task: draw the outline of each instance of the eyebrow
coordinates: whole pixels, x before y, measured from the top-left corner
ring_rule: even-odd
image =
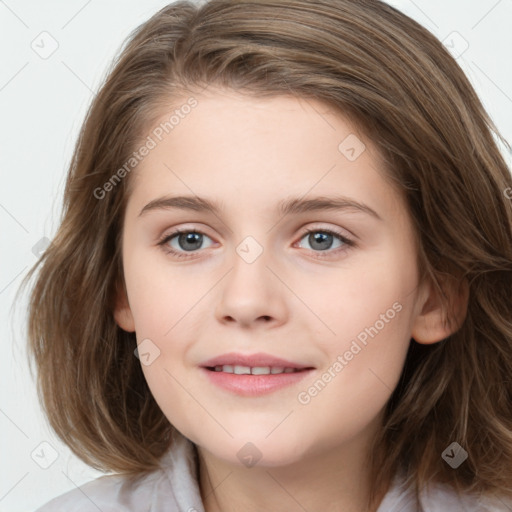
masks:
[[[346,210],[365,213],[370,215],[379,220],[382,220],[379,214],[367,205],[346,197],[340,196],[320,196],[311,199],[293,198],[286,199],[278,203],[277,210],[280,215],[297,214],[323,210]],[[198,196],[165,196],[153,200],[144,206],[139,214],[139,217],[151,211],[159,210],[176,209],[188,210],[211,213],[217,216],[221,214],[222,210],[222,206],[218,203]]]

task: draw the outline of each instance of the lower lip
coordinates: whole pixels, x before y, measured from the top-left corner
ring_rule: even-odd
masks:
[[[206,374],[212,383],[226,390],[241,396],[259,396],[271,393],[292,385],[296,384],[310,374],[313,370],[309,369],[291,373],[272,374],[262,375],[252,375],[244,374],[240,375],[222,372],[212,371],[205,368],[200,368]]]

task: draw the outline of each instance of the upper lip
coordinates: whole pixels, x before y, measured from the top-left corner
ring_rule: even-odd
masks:
[[[202,367],[211,367],[228,365],[254,367],[278,367],[302,369],[307,368],[313,368],[309,365],[301,364],[263,353],[250,354],[226,353],[208,360],[201,364]]]

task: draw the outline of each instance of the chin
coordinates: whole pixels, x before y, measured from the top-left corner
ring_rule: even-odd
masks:
[[[239,435],[232,439],[226,436],[221,439],[213,439],[209,437],[203,442],[196,443],[216,457],[234,465],[250,467],[281,467],[295,464],[305,456],[305,444],[284,431],[281,436],[274,432],[267,438],[268,432],[256,432],[252,429],[255,434]]]

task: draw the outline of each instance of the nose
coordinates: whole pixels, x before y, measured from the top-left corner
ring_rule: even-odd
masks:
[[[218,321],[226,324],[233,323],[245,328],[261,326],[274,327],[286,322],[288,315],[286,290],[275,269],[270,266],[264,250],[263,252],[255,261],[249,262],[236,253],[233,259],[233,266],[224,278],[219,284],[220,288],[220,298],[216,306],[216,316]]]

